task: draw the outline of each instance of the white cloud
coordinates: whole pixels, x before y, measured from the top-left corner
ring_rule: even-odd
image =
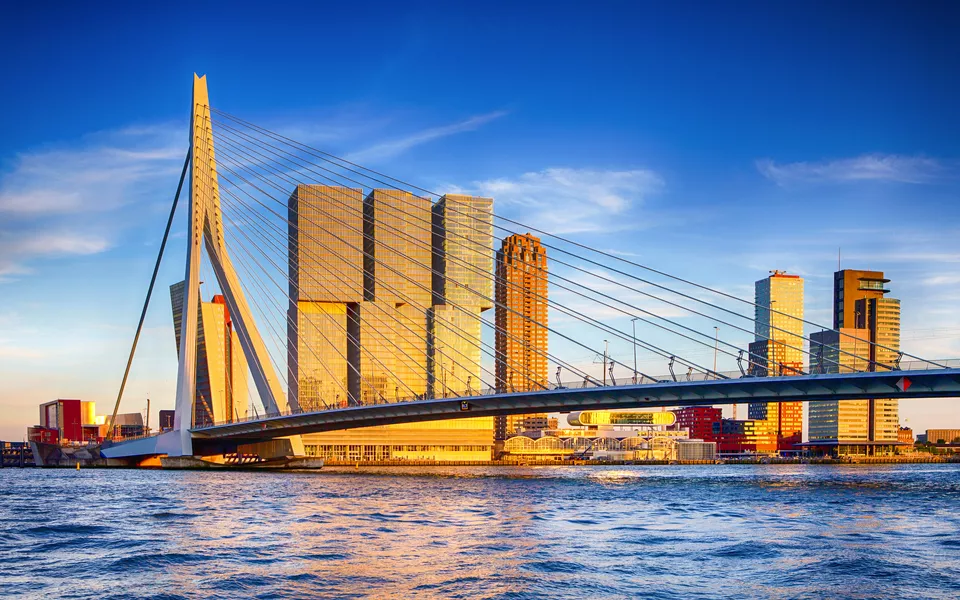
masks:
[[[37,233],[11,233],[0,230],[0,282],[8,281],[17,276],[28,275],[33,271],[25,264],[34,259],[73,255],[86,255],[95,254],[105,251],[110,245],[106,239],[97,235],[67,232],[45,231]]]
[[[125,129],[114,132],[102,132],[89,136],[74,146],[43,149],[18,154],[13,161],[13,168],[0,177],[0,211],[16,217],[109,211],[134,200],[136,187],[150,181],[163,180],[175,175],[186,149],[186,141],[174,142],[176,126],[170,125]]]
[[[346,158],[354,162],[375,161],[396,156],[416,146],[456,134],[475,130],[488,123],[506,115],[506,111],[496,111],[490,113],[474,116],[462,121],[447,125],[429,128],[397,139],[381,142],[367,148],[349,154]]]
[[[953,285],[960,285],[960,275],[935,275],[922,280],[921,283],[924,285],[934,286]]]
[[[524,173],[516,178],[501,178],[474,182],[468,191],[483,196],[495,197],[498,213],[521,222],[535,224],[538,229],[557,234],[619,230],[639,227],[646,223],[630,215],[631,211],[641,205],[647,197],[660,191],[664,185],[662,178],[652,170],[640,169],[622,171],[560,168],[549,168],[542,171]]]
[[[947,175],[951,170],[949,165],[937,159],[920,156],[910,156],[886,154],[866,154],[857,157],[818,162],[777,163],[769,158],[756,161],[756,165],[761,174],[781,186],[808,183],[839,183],[863,181],[878,181],[908,183],[926,183]]]
[[[100,253],[110,247],[112,236],[126,216],[113,214],[127,207],[142,214],[145,204],[162,199],[167,202],[186,150],[182,124],[157,124],[93,133],[76,142],[22,152],[13,157],[7,170],[0,177],[0,284],[33,273],[32,264],[39,259]]]

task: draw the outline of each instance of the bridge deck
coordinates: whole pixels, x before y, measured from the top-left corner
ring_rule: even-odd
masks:
[[[276,416],[241,422],[223,424],[192,429],[193,436],[198,442],[235,440],[239,442],[259,441],[290,435],[410,422],[537,412],[565,412],[584,409],[647,408],[665,406],[722,405],[738,403],[841,400],[880,398],[960,397],[960,369],[938,369],[923,371],[901,371],[676,382],[541,391],[381,404]],[[910,381],[904,390],[899,383],[904,376]]]

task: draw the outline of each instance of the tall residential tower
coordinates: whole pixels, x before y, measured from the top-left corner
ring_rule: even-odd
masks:
[[[496,327],[495,338],[496,360],[496,386],[498,392],[516,392],[547,389],[547,299],[548,289],[546,253],[538,238],[528,233],[524,235],[515,234],[504,239],[496,257]],[[502,440],[528,429],[546,429],[547,413],[535,413],[496,417],[495,426],[496,439]]]

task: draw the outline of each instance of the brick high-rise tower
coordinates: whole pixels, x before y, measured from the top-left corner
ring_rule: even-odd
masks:
[[[495,337],[496,359],[496,387],[500,392],[514,392],[547,389],[547,349],[548,345],[547,324],[547,260],[545,251],[538,238],[528,233],[524,235],[512,235],[504,239],[496,261],[496,333]],[[497,417],[496,438],[502,439],[525,430],[546,428],[546,413]]]

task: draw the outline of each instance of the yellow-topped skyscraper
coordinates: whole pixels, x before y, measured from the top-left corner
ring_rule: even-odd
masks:
[[[772,271],[770,276],[755,282],[755,341],[749,344],[749,348],[752,374],[759,376],[787,376],[801,374],[804,369],[804,344],[803,329],[804,301],[804,282],[801,277],[780,271]],[[795,450],[795,445],[802,441],[803,410],[801,402],[784,402],[780,403],[750,403],[748,414],[749,418],[765,422],[764,426],[777,435],[779,451]]]

